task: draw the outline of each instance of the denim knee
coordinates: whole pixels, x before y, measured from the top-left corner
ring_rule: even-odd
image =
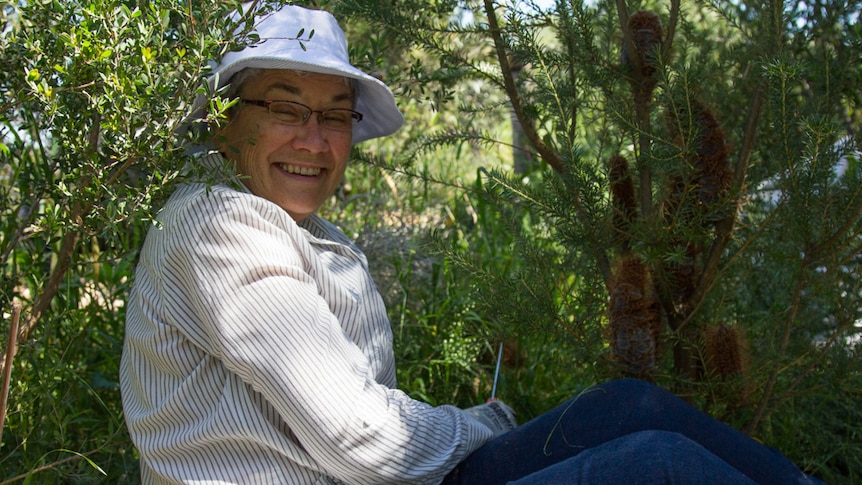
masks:
[[[614,380],[608,381],[597,385],[596,387],[600,388],[612,393],[617,393],[633,395],[641,395],[650,394],[657,391],[661,391],[661,388],[645,380],[634,378],[621,378]]]
[[[649,382],[640,379],[632,378],[622,378],[601,384],[595,387],[606,390],[609,395],[613,395],[619,398],[626,398],[632,402],[637,403],[640,412],[659,413],[669,404],[669,400],[677,399],[675,395],[664,389]]]
[[[633,433],[623,438],[625,445],[623,449],[630,449],[636,453],[643,453],[645,449],[657,454],[663,454],[666,452],[677,452],[680,448],[684,448],[698,445],[685,436],[677,432],[658,430],[646,430]]]
[[[680,433],[656,430],[646,430],[633,433],[608,442],[509,483],[517,485],[545,485],[549,483],[593,484],[600,483],[686,484],[696,483],[701,484],[709,483],[754,485],[753,481],[697,444]]]

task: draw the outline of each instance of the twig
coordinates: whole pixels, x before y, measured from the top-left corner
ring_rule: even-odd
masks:
[[[60,250],[57,254],[57,263],[46,284],[42,292],[34,304],[32,313],[26,318],[18,330],[18,340],[22,342],[26,341],[44,312],[48,310],[54,297],[57,293],[62,282],[71,264],[72,255],[76,247],[81,233],[77,231],[73,231],[66,234],[63,238]],[[13,354],[17,349],[15,348],[5,350],[7,355],[6,359],[7,361],[10,350]]]
[[[618,13],[621,31],[623,35],[623,41],[626,46],[626,50],[628,54],[628,59],[635,72],[641,72],[642,64],[641,58],[637,54],[638,51],[628,27],[629,17],[625,2],[624,0],[616,0],[615,4]]]
[[[27,472],[0,482],[0,485],[8,485],[31,477],[37,473],[54,468],[60,465],[85,458],[102,450],[98,449],[83,453],[75,453],[73,456],[47,464],[41,466]]]
[[[645,163],[644,158],[649,148],[650,119],[649,106],[645,106],[640,103],[635,102],[637,128],[639,133],[638,140],[638,146],[637,167],[639,176],[641,215],[644,219],[649,219],[652,213],[652,176],[650,166]],[[624,0],[617,0],[615,3],[619,19],[619,23],[627,56],[627,60],[632,68],[633,84],[640,86],[643,73],[644,59],[638,54],[638,50],[629,27],[629,14]]]
[[[727,259],[721,270],[717,270],[714,276],[703,291],[707,295],[733,264],[738,259],[743,256],[748,248],[765,233],[766,229],[771,225],[773,221],[780,213],[780,208],[784,206],[784,202],[779,202],[775,209],[769,213],[763,221],[759,223],[756,230],[750,237],[743,241]],[[693,321],[693,317],[697,314],[705,302],[704,297],[697,300],[692,300],[692,305],[690,309],[684,317],[674,329],[684,327]]]
[[[846,222],[838,228],[834,230],[832,234],[824,240],[815,245],[809,250],[809,254],[812,259],[815,259],[826,253],[834,250],[834,249],[848,233],[852,231],[862,213],[862,198],[859,198],[855,206],[850,209],[850,213],[846,218]]]
[[[680,0],[671,0],[669,17],[665,40],[662,49],[662,58],[666,63],[669,58],[670,52],[672,48],[676,27],[678,22],[680,7]]]
[[[780,355],[784,355],[789,343],[791,333],[797,318],[807,280],[803,271],[807,265],[804,261],[794,293],[788,316],[785,325],[779,349]],[[751,434],[755,430],[767,413],[767,408],[782,369],[776,365],[766,383],[761,401],[758,406],[752,419],[743,429],[747,434]]]
[[[546,144],[541,138],[532,122],[525,115],[521,98],[514,82],[514,78],[508,58],[492,0],[485,0],[484,4],[489,26],[489,30],[493,39],[506,93],[510,101],[512,108],[528,139],[543,159],[558,173],[563,173],[565,169],[563,157]],[[599,267],[606,282],[610,280],[610,268],[606,254],[602,251],[597,251]],[[585,212],[579,200],[577,213],[579,217],[585,220]]]
[[[96,204],[96,201],[82,202],[78,200],[72,203],[70,219],[76,223],[76,227],[68,230],[62,239],[60,250],[57,254],[57,262],[50,275],[41,293],[35,302],[31,313],[25,320],[16,333],[18,342],[4,351],[4,363],[0,373],[5,373],[7,369],[6,361],[10,360],[17,350],[17,343],[26,341],[44,312],[50,308],[51,303],[59,288],[71,264],[72,256],[79,240],[84,226],[83,222],[84,216],[88,214]],[[91,154],[97,153],[101,118],[98,114],[93,117],[88,135],[89,150]],[[88,173],[82,176],[78,184],[79,188],[83,189],[93,181],[93,175]]]
[[[19,304],[13,304],[12,311],[12,317],[9,329],[8,338],[2,380],[2,384],[0,384],[0,444],[2,444],[2,439],[6,416],[8,392],[10,386],[12,363],[14,358],[16,346],[17,335],[21,308]]]
[[[564,172],[564,159],[543,141],[539,136],[533,123],[528,120],[524,112],[521,98],[515,84],[510,64],[507,55],[492,0],[485,0],[484,3],[490,31],[493,39],[506,93],[512,105],[512,108],[528,139],[545,161],[557,172]]]
[[[70,219],[76,223],[77,228],[71,229],[63,236],[60,249],[57,255],[57,262],[46,283],[42,292],[34,303],[32,312],[20,327],[18,338],[19,342],[25,342],[44,312],[49,308],[54,297],[59,290],[61,284],[71,264],[72,256],[76,248],[81,235],[81,231],[84,226],[83,221],[84,216],[89,213],[96,204],[95,200],[84,203],[79,200],[72,203]],[[92,120],[88,136],[88,141],[90,153],[97,153],[101,117],[97,113]],[[88,173],[83,175],[78,184],[81,189],[89,185],[93,179],[92,174]],[[16,348],[6,349],[7,358],[10,353],[15,354]]]

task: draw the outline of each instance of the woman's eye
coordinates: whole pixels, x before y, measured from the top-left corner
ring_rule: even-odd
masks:
[[[286,121],[303,121],[307,115],[307,110],[289,103],[273,103],[270,108],[271,112]]]
[[[335,127],[345,126],[350,124],[352,119],[350,113],[344,112],[326,112],[324,119],[324,121],[327,125]]]

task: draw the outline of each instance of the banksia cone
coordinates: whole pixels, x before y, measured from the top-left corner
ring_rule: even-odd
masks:
[[[657,14],[647,11],[638,11],[629,18],[628,27],[635,48],[634,63],[629,53],[629,44],[624,39],[621,55],[621,62],[632,74],[632,83],[636,104],[648,103],[654,89],[658,81],[658,70],[656,66],[657,58],[662,40],[662,24]]]
[[[673,262],[666,263],[665,270],[667,275],[671,293],[675,303],[681,310],[686,310],[689,304],[689,300],[694,293],[699,275],[696,262],[699,255],[703,250],[702,246],[691,243],[688,243],[685,247],[682,260]]]
[[[738,328],[727,324],[703,327],[702,334],[704,345],[704,352],[705,366],[709,375],[721,378],[726,378],[744,374],[747,364],[747,345]]]
[[[610,285],[609,326],[609,341],[613,357],[626,375],[650,380],[656,365],[660,324],[660,316],[656,299],[652,296],[651,283],[647,269],[641,260],[634,256],[626,255],[618,261],[615,273]]]
[[[696,210],[695,215],[706,217],[709,222],[716,222],[726,215],[725,211],[718,209],[717,205],[728,191],[732,183],[732,172],[729,167],[729,152],[723,131],[708,107],[698,101],[691,101],[690,106],[680,103],[681,107],[676,111],[668,111],[668,124],[671,136],[674,141],[688,158],[686,166],[691,168],[688,172],[674,177],[668,202],[671,208],[676,209],[682,204],[689,201],[704,210]],[[682,133],[679,128],[689,126],[689,120],[693,128],[692,133]],[[694,194],[693,200],[688,194]]]
[[[628,236],[630,226],[636,215],[636,199],[634,185],[628,167],[628,162],[626,158],[620,155],[616,155],[609,160],[609,177],[613,208],[613,226],[615,233],[615,238],[620,244],[623,250],[629,249],[630,245]]]
[[[714,393],[721,400],[732,406],[742,405],[750,395],[745,377],[748,365],[749,353],[747,341],[739,327],[725,324],[703,327],[702,331],[704,368],[709,378],[716,382],[717,387]]]

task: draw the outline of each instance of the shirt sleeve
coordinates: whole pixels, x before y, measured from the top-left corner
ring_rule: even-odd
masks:
[[[230,197],[214,192],[176,213],[176,221],[168,221],[165,230],[170,231],[165,257],[167,294],[181,296],[169,302],[169,312],[177,325],[195,345],[214,357],[272,405],[310,456],[332,477],[350,483],[437,483],[460,461],[492,436],[489,430],[452,406],[435,407],[413,400],[400,391],[383,386],[375,380],[368,356],[348,337],[322,294],[314,272],[322,270],[307,261],[308,243],[299,230],[276,205],[250,196]]]

